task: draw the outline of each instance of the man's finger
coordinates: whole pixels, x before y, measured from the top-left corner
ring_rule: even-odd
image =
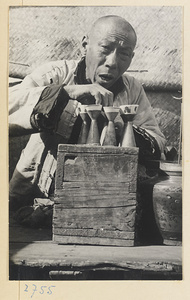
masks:
[[[108,106],[113,106],[113,94],[111,91],[108,95]]]
[[[103,96],[102,94],[102,105],[104,106],[108,106],[109,104],[109,97],[107,93],[106,92]]]
[[[104,106],[113,106],[113,93],[109,91],[103,87],[101,85],[102,96],[103,94],[104,100]]]
[[[94,95],[96,102],[96,104],[102,104],[102,100],[101,93],[99,91],[94,94]]]

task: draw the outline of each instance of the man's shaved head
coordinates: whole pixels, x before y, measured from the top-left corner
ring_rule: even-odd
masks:
[[[113,15],[109,15],[100,18],[93,24],[89,33],[83,40],[83,46],[85,47],[86,55],[86,76],[88,80],[89,78],[93,84],[95,82],[101,85],[108,89],[117,81],[128,68],[130,66],[132,59],[134,55],[134,50],[136,43],[137,39],[136,34],[132,26],[122,17]]]
[[[125,34],[130,40],[134,45],[134,47],[135,47],[137,40],[136,32],[135,31],[131,24],[123,18],[119,16],[115,15],[106,15],[108,16],[104,16],[95,21],[95,22],[92,26],[90,31],[89,32],[88,37],[90,38],[94,38],[95,35],[100,32],[101,34],[101,30],[106,26],[109,31],[113,30],[113,27],[118,29],[118,32]]]

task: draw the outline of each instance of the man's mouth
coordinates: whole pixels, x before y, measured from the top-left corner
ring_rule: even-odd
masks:
[[[110,74],[100,74],[99,76],[102,81],[108,82],[113,80],[114,78],[114,76]]]

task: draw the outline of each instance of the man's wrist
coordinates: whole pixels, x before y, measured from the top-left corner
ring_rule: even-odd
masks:
[[[59,86],[51,85],[53,86],[49,86],[44,89],[38,102],[34,108],[30,118],[30,121],[33,128],[39,131],[48,130],[54,130],[57,125],[57,123],[63,110],[66,106],[70,98],[63,85]]]

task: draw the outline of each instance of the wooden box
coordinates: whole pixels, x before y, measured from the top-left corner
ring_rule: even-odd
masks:
[[[67,244],[85,244],[102,245],[125,246],[134,246],[136,203],[136,186],[137,176],[138,148],[106,147],[98,146],[76,145],[64,145],[60,144],[58,150],[56,177],[55,200],[53,218],[53,240],[58,243]]]

